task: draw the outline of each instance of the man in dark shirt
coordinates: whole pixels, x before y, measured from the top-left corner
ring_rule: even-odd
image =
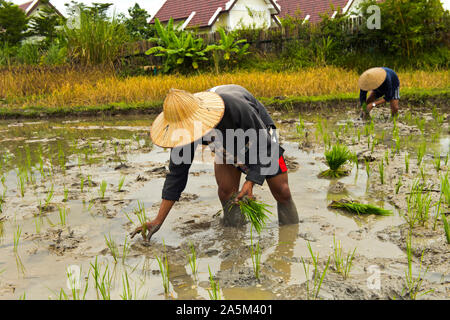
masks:
[[[385,67],[380,68],[372,68],[364,72],[359,79],[360,95],[360,105],[363,109],[363,117],[369,117],[371,111],[375,106],[390,102],[392,116],[397,115],[399,108],[399,103],[400,95],[399,91],[400,87],[400,82],[396,73],[392,69]],[[372,91],[369,97],[366,101],[368,91]]]
[[[280,224],[295,224],[299,221],[296,207],[292,199],[288,183],[287,168],[283,156],[284,150],[278,143],[274,132],[276,128],[273,121],[264,106],[249,92],[245,88],[235,85],[223,85],[195,95],[179,90],[171,90],[164,103],[164,112],[155,119],[151,131],[152,141],[158,146],[172,148],[169,167],[162,193],[162,202],[156,218],[145,225],[136,229],[132,234],[142,233],[143,237],[148,240],[160,228],[175,202],[179,199],[186,186],[190,169],[196,148],[200,144],[209,146],[215,154],[214,166],[219,198],[222,204],[224,213],[224,226],[239,226],[245,223],[244,217],[236,203],[246,196],[253,198],[253,184],[262,185],[266,180],[272,194],[277,201],[278,219]],[[239,191],[241,173],[246,174],[246,181]],[[193,121],[199,124],[201,128],[192,128]]]

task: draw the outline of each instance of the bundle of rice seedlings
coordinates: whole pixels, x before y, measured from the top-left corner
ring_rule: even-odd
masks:
[[[352,213],[356,213],[359,215],[363,214],[365,215],[370,214],[374,214],[384,216],[388,216],[393,215],[393,212],[370,204],[363,204],[349,200],[343,199],[339,201],[333,201],[329,206],[330,208],[341,209]]]
[[[251,223],[253,227],[259,234],[262,230],[264,226],[265,227],[268,216],[266,213],[273,214],[267,209],[268,205],[267,204],[245,197],[240,201],[238,202],[241,212],[245,217],[247,221]]]
[[[345,175],[348,175],[349,172],[340,167],[351,160],[353,156],[349,149],[345,146],[340,144],[336,144],[330,149],[328,149],[325,153],[326,162],[330,169],[324,171],[319,174],[319,177],[338,178]]]

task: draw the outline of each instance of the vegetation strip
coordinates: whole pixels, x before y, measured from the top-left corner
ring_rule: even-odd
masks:
[[[139,114],[143,114],[156,115],[162,111],[162,101],[150,101],[152,102],[134,103],[112,103],[94,106],[69,106],[57,108],[53,107],[36,106],[17,109],[13,109],[6,107],[0,107],[0,119],[23,119],[46,118],[55,118],[73,116],[79,116],[92,117],[116,115]],[[268,108],[277,109],[299,110],[306,109],[334,108],[347,107],[353,103],[356,105],[357,96],[352,94],[342,94],[340,95],[308,96],[302,96],[285,98],[281,97],[267,98],[259,98]],[[407,90],[402,94],[402,103],[421,104],[431,101],[434,104],[444,108],[449,108],[448,101],[450,98],[450,88],[434,90],[414,89]]]

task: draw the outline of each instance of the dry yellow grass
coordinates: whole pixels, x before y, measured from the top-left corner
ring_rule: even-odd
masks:
[[[111,72],[96,69],[92,70],[54,69],[39,71],[32,69],[28,70],[0,71],[0,98],[6,99],[10,107],[42,106],[51,107],[62,107],[82,105],[89,106],[120,102],[127,103],[136,103],[158,101],[163,100],[169,89],[176,88],[194,92],[201,91],[217,85],[234,83],[244,86],[257,97],[294,96],[314,96],[358,93],[357,81],[359,76],[356,72],[333,67],[323,67],[321,68],[306,69],[288,73],[262,72],[246,72],[228,73],[219,75],[205,74],[186,76],[170,75],[118,78]],[[450,76],[448,70],[442,71],[423,71],[403,72],[399,73],[402,88],[439,89],[448,88],[450,83]]]

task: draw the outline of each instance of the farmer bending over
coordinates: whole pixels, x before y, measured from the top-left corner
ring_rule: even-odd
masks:
[[[218,189],[218,195],[223,207],[224,216],[223,225],[236,227],[245,224],[245,218],[236,203],[246,196],[252,198],[254,184],[262,185],[266,180],[272,194],[277,201],[278,219],[280,224],[297,224],[299,221],[296,207],[292,199],[288,182],[287,168],[283,156],[284,150],[278,143],[273,131],[276,127],[264,106],[249,92],[241,86],[233,85],[223,85],[204,92],[193,94],[184,91],[171,89],[164,102],[163,111],[155,120],[151,129],[151,137],[154,144],[171,150],[169,169],[162,192],[162,201],[156,218],[133,231],[131,237],[140,232],[146,241],[159,230],[174,204],[180,197],[186,186],[190,167],[192,163],[196,149],[199,144],[208,145],[215,155],[214,171]],[[239,191],[241,173],[246,174],[246,181]]]
[[[400,94],[399,96],[400,82],[398,76],[392,69],[386,67],[376,68],[372,68],[364,72],[359,78],[360,96],[360,105],[363,110],[361,116],[363,118],[369,118],[371,111],[375,106],[390,102],[392,116],[398,115],[399,105]],[[366,99],[368,90],[372,92],[367,100]]]

